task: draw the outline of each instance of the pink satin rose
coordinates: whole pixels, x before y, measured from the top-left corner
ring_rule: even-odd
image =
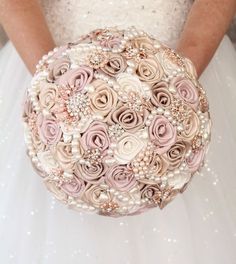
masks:
[[[50,64],[49,65],[48,69],[49,73],[48,74],[47,79],[49,82],[53,82],[57,80],[59,78],[69,70],[70,66],[71,63],[69,59],[65,58],[61,58],[59,59],[54,61]]]
[[[112,167],[106,172],[105,177],[106,181],[109,186],[114,188],[119,191],[126,191],[126,192],[132,189],[136,184],[137,183],[133,172],[130,168],[129,170],[126,165],[121,165],[117,166],[114,166]]]
[[[76,178],[78,177],[73,177],[70,182],[66,182],[62,183],[61,188],[64,192],[73,197],[80,197],[82,194],[85,188],[85,182],[81,179]]]
[[[176,141],[177,134],[176,129],[168,120],[165,116],[157,115],[153,120],[149,128],[149,134],[151,141],[155,144],[157,148],[156,150],[158,154],[162,154],[169,150],[170,148]]]
[[[192,82],[191,80],[184,78],[186,77],[177,76],[179,77],[175,77],[171,82],[171,84],[173,84],[177,91],[180,97],[187,103],[191,105],[196,109],[197,106],[199,101],[199,98],[197,90],[195,86]]]
[[[41,113],[37,118],[37,126],[40,138],[44,144],[50,144],[48,145],[56,144],[60,139],[62,135],[62,132],[60,127],[56,120],[56,119],[51,116],[49,117],[44,117]]]
[[[80,140],[82,147],[86,150],[92,148],[96,148],[103,152],[109,148],[110,142],[110,141],[106,126],[102,123],[98,121],[93,121],[88,128],[82,136]]]
[[[186,160],[188,167],[191,172],[195,172],[201,167],[205,154],[206,151],[205,148],[201,148],[203,149],[198,150],[190,155]]]
[[[63,87],[68,87],[72,88],[76,91],[80,91],[83,90],[84,87],[92,81],[93,77],[93,69],[89,67],[85,66],[81,66],[81,67],[74,69],[69,70],[58,79],[58,84]]]

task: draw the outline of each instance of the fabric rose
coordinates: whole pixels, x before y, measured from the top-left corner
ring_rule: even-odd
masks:
[[[159,63],[155,58],[148,58],[140,61],[137,66],[136,72],[140,80],[151,84],[160,81],[163,75],[163,71],[162,67]]]
[[[44,109],[50,110],[51,109],[58,103],[58,94],[59,96],[58,88],[55,84],[49,83],[45,83],[41,85],[39,95],[39,100],[40,106]]]
[[[125,71],[127,64],[125,60],[121,55],[113,53],[112,52],[109,56],[109,59],[107,63],[101,69],[101,71],[112,77],[114,77],[118,74]]]
[[[130,42],[132,47],[142,50],[143,50],[147,53],[149,53],[153,54],[155,52],[155,48],[154,47],[153,42],[150,38],[146,36],[141,36],[143,37],[138,37],[131,40]]]
[[[168,90],[168,85],[166,82],[162,81],[155,83],[151,88],[152,94],[151,98],[151,102],[152,102],[154,106],[158,107],[162,107],[166,108],[166,107],[170,106],[170,105],[172,101],[172,96],[170,92]]]
[[[68,195],[62,190],[60,186],[57,185],[59,184],[55,181],[49,179],[45,179],[45,181],[44,182],[48,190],[53,193],[54,197],[60,201],[65,202],[66,202],[67,198]]]
[[[200,126],[200,121],[198,115],[193,111],[192,110],[189,116],[189,117],[184,120],[183,121],[182,123],[184,128],[182,132],[181,130],[180,137],[183,138],[185,140],[189,140],[193,139],[196,134],[198,133]]]
[[[165,49],[160,49],[155,55],[155,56],[159,62],[161,64],[164,71],[167,75],[171,75],[173,72],[178,70],[180,66],[180,63],[182,63],[182,61],[177,55],[177,54],[168,48],[163,48]]]
[[[147,199],[153,203],[159,202],[157,201],[160,200],[161,196],[160,186],[156,184],[150,185],[148,184],[147,186],[145,183],[141,189],[141,198],[143,199]]]
[[[174,174],[174,176],[169,178],[168,180],[168,184],[172,187],[177,190],[182,191],[183,188],[185,188],[185,185],[190,181],[191,177],[191,173],[187,172],[180,172],[182,173]]]
[[[49,174],[54,170],[58,168],[59,167],[57,162],[54,158],[50,150],[46,150],[48,151],[41,151],[37,153],[37,156],[45,171]]]
[[[54,151],[53,152],[56,159],[63,169],[72,170],[73,167],[75,163],[75,159],[72,152],[72,147],[71,143],[60,142],[54,147]]]
[[[179,190],[173,190],[170,188],[161,188],[161,186],[157,184],[153,184],[155,185],[144,185],[141,189],[141,195],[142,199],[148,199],[149,203],[150,202],[152,203],[148,206],[152,207],[158,205],[160,209],[162,209],[177,195],[178,191]]]
[[[102,180],[105,174],[105,172],[107,169],[107,167],[102,163],[94,163],[89,165],[76,163],[75,169],[74,172],[75,173],[77,177],[81,178],[88,182],[95,184],[96,184]]]
[[[97,121],[93,121],[95,122],[92,122],[86,131],[85,131],[80,140],[82,147],[86,150],[90,148],[96,148],[100,150],[102,152],[106,151],[109,148],[110,144],[110,139],[107,131],[107,127],[101,122]]]
[[[182,161],[184,160],[186,152],[189,150],[190,146],[187,142],[182,141],[178,141],[172,146],[171,147],[166,153],[166,157],[168,162],[169,162],[169,168],[170,170],[178,168]]]
[[[67,194],[73,197],[81,197],[85,188],[85,182],[83,180],[76,177],[74,177],[69,181],[71,182],[63,182],[61,185],[61,189]]]
[[[194,84],[193,84],[191,80],[187,79],[184,77],[178,76],[172,79],[174,80],[171,81],[171,85],[173,85],[176,89],[180,97],[181,98],[187,103],[191,105],[196,109],[196,108],[198,104],[198,93]]]
[[[121,164],[126,164],[130,162],[142,149],[146,147],[147,143],[147,139],[141,138],[139,134],[137,133],[132,134],[126,132],[122,134],[117,143],[117,146],[114,151],[114,158]]]
[[[53,82],[57,80],[60,76],[66,73],[69,69],[71,64],[69,59],[65,58],[60,58],[49,64],[48,70],[49,72],[47,78],[47,79],[49,82]]]
[[[146,120],[149,112],[145,108],[142,114],[134,110],[136,109],[132,109],[125,105],[124,105],[120,107],[111,112],[107,119],[107,121],[109,125],[116,124],[120,124],[125,131],[134,133],[144,127],[145,123]]]
[[[111,195],[108,191],[105,186],[101,185],[98,185],[88,184],[86,187],[84,194],[84,200],[93,206],[98,207],[105,203],[111,202]]]
[[[62,132],[59,125],[54,117],[51,116],[47,117],[46,117],[41,114],[39,114],[37,118],[37,123],[38,131],[40,138],[44,144],[50,144],[48,145],[56,144],[60,139],[62,135]]]
[[[117,97],[117,93],[112,90],[107,83],[101,80],[97,80],[92,83],[95,89],[95,92],[89,94],[90,102],[90,106],[92,110],[96,113],[97,112],[103,116],[105,117],[108,115],[112,108],[116,107],[118,99]]]
[[[203,149],[200,149],[192,153],[186,160],[188,167],[191,172],[196,172],[201,166],[203,162],[206,151],[205,148],[201,148]]]
[[[156,116],[155,116],[151,123],[149,127],[149,132],[150,140],[157,146],[156,150],[158,154],[162,154],[168,150],[169,150],[172,145],[176,142],[177,133],[176,131],[176,127],[173,126],[166,117],[158,115]]]
[[[93,77],[93,69],[89,67],[85,66],[81,66],[81,67],[74,69],[69,70],[58,79],[58,82],[59,86],[72,88],[77,91],[82,91],[84,87],[92,81]]]
[[[138,94],[140,98],[141,97],[144,97],[149,98],[151,93],[151,92],[148,86],[143,84],[139,79],[137,76],[129,74],[130,73],[120,73],[117,77],[117,82],[119,85],[119,92],[125,96],[126,96],[131,93]]]
[[[32,143],[36,151],[44,151],[49,149],[49,145],[47,145],[44,143],[42,141],[39,135],[38,131],[33,130],[31,134],[31,137]]]
[[[145,155],[144,157],[141,161],[137,163],[137,162],[135,159],[131,164],[131,166],[135,172],[137,169],[138,171],[142,170],[142,166],[139,165],[144,164],[143,168],[144,167],[146,167],[146,170],[144,171],[143,172],[144,177],[139,179],[139,181],[148,184],[152,184],[156,183],[154,179],[152,177],[156,178],[156,176],[160,177],[164,175],[165,174],[167,170],[169,165],[167,160],[161,156],[156,153],[155,150],[151,151],[152,150],[145,150],[145,152],[149,152],[148,151],[151,153],[147,156]]]
[[[106,176],[106,182],[110,187],[114,188],[119,191],[124,191],[126,192],[131,190],[137,183],[133,171],[126,166],[124,165],[120,165],[111,167],[108,171],[107,169]]]

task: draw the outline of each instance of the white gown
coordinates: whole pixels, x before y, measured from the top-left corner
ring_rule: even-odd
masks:
[[[53,198],[47,190],[39,176],[34,172],[27,156],[23,138],[23,128],[21,120],[23,95],[32,78],[10,42],[0,52],[0,248],[0,263],[29,264],[72,264],[76,263],[91,264],[142,264],[147,263],[200,264],[233,264],[236,260],[236,133],[236,53],[228,37],[224,37],[213,59],[200,79],[208,94],[213,122],[212,140],[206,164],[201,173],[195,176],[188,189],[161,211],[157,208],[136,216],[113,218],[95,215],[88,215],[67,209]],[[64,0],[42,1],[44,11],[57,44],[75,40],[79,35],[99,27],[116,25],[123,27],[134,25],[147,31],[174,48],[191,5],[191,0],[108,0],[92,0],[88,1]]]

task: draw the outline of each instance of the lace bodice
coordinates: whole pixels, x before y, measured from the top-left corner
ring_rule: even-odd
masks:
[[[77,0],[40,0],[51,31],[57,44],[58,45],[77,40],[80,35],[96,28],[103,27],[118,26],[122,28],[125,28],[133,25],[140,29],[142,29],[157,37],[162,41],[170,46],[175,47],[188,13],[191,6],[191,0],[120,0],[93,0],[89,1]]]

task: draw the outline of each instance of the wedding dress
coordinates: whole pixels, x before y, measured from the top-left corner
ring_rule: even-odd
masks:
[[[236,53],[229,39],[225,36],[209,65],[200,79],[208,94],[213,123],[212,140],[205,165],[202,171],[194,177],[190,185],[183,195],[180,195],[163,210],[154,209],[137,216],[114,218],[80,213],[67,209],[53,198],[44,186],[41,179],[34,171],[27,156],[23,136],[23,127],[21,122],[22,102],[25,90],[29,86],[31,77],[11,43],[7,44],[0,52],[0,263],[29,264],[72,264],[76,263],[91,264],[142,264],[147,263],[200,264],[232,264],[236,262],[236,161],[235,157],[236,141],[236,113],[235,109],[236,93]],[[123,28],[133,25],[150,33],[169,45],[175,47],[192,3],[188,0],[122,0],[116,1],[94,0],[88,1],[66,0],[41,0],[42,7],[53,35],[58,45],[70,41],[76,40],[78,36],[96,28],[116,25]]]

